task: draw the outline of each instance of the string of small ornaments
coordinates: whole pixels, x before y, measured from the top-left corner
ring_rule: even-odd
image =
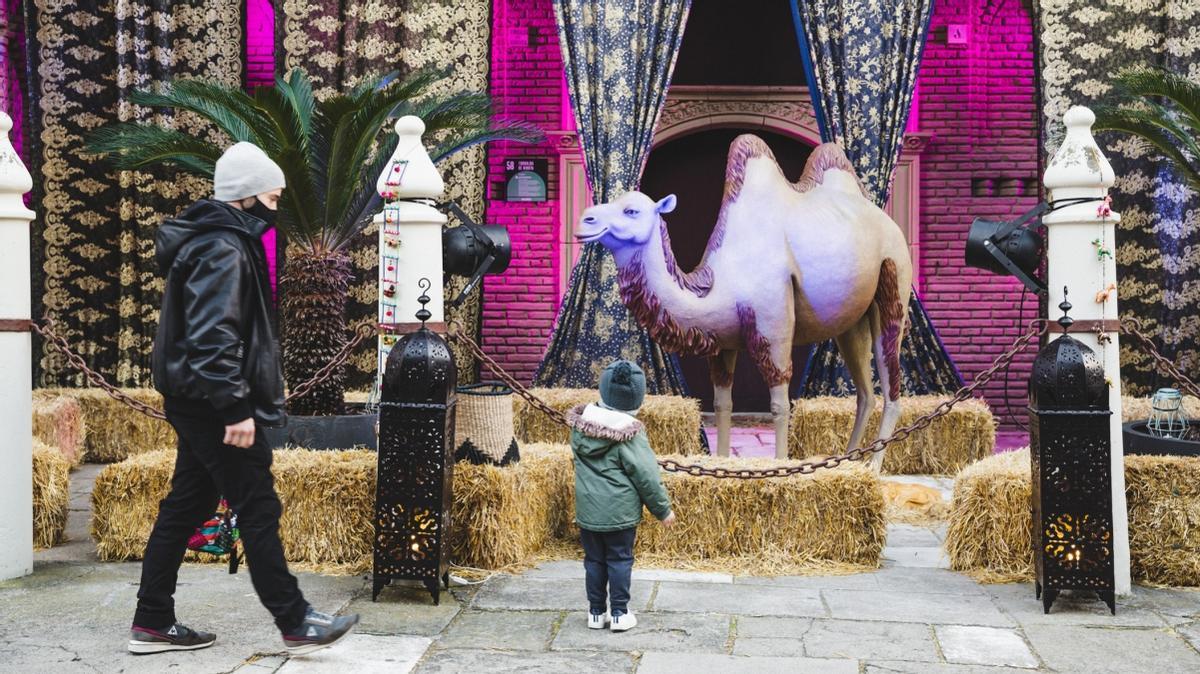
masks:
[[[399,250],[402,244],[399,228],[399,209],[398,190],[408,165],[408,160],[401,159],[393,161],[380,196],[384,199],[383,221],[381,229],[379,259],[380,273],[380,296],[379,323],[384,327],[381,342],[379,371],[382,372],[388,353],[398,340],[397,336],[387,329],[395,322],[397,306],[396,302],[397,286],[399,279]]]
[[[1102,304],[1106,302],[1116,293],[1117,287],[1116,282],[1110,282],[1096,293],[1094,299],[1097,304]],[[1115,259],[1111,250],[1105,246],[1101,238],[1096,238],[1091,242],[1096,251],[1097,259],[1102,262],[1106,259]],[[1104,200],[1097,208],[1097,216],[1104,221],[1112,215],[1112,196],[1105,196]],[[1111,339],[1107,333],[1101,331],[1096,337],[1101,344],[1111,342]]]

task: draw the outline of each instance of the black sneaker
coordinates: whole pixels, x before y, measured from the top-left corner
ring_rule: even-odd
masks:
[[[211,633],[195,631],[181,624],[177,623],[164,630],[157,630],[135,626],[131,628],[131,636],[128,646],[129,652],[135,654],[149,654],[172,651],[195,650],[210,647],[215,642],[216,636]]]
[[[359,620],[359,615],[333,616],[316,611],[310,606],[307,611],[304,622],[294,631],[282,635],[289,655],[304,655],[335,644],[350,633]]]

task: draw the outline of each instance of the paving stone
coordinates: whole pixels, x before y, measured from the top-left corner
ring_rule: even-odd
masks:
[[[1176,631],[1198,651],[1200,651],[1200,624],[1193,624],[1189,625],[1176,627]]]
[[[369,588],[362,596],[356,597],[343,613],[360,613],[361,619],[357,631],[362,633],[434,636],[441,632],[460,610],[460,604],[454,596],[447,592],[442,592],[439,606],[435,606],[429,593],[423,585],[418,587],[394,584],[383,588],[376,602],[371,600]]]
[[[1163,627],[1166,623],[1154,611],[1125,604],[1118,597],[1116,616],[1112,615],[1108,607],[1092,592],[1062,593],[1052,606],[1050,614],[1045,614],[1042,602],[1036,598],[1033,583],[1020,583],[988,586],[987,592],[992,595],[1000,608],[1024,627],[1047,625],[1061,626],[1066,625],[1143,627]]]
[[[643,655],[638,668],[638,674],[679,674],[683,672],[690,674],[858,674],[858,662],[851,660],[832,660],[796,657],[752,657],[721,655],[700,655],[648,652]]]
[[[739,636],[735,641],[732,654],[738,656],[791,657],[804,657],[806,654],[803,642],[799,639],[743,637]]]
[[[637,614],[638,625],[628,632],[614,633],[608,630],[594,630],[588,628],[582,614],[576,619],[570,618],[563,623],[551,646],[552,650],[655,651],[702,653],[723,653],[730,634],[730,616],[714,614],[683,614],[646,612]]]
[[[654,582],[659,581],[690,582],[733,583],[733,577],[729,574],[680,571],[649,568],[634,567],[633,574],[634,582],[641,581]],[[557,560],[544,563],[522,575],[527,578],[584,579],[585,573],[581,560]]]
[[[278,670],[279,674],[344,674],[349,671],[358,674],[406,674],[412,671],[431,643],[431,638],[415,636],[385,636],[362,634],[352,634],[333,647],[305,656],[291,658]]]
[[[736,633],[738,637],[763,638],[799,639],[811,626],[813,619],[809,618],[742,616],[738,616],[736,620]]]
[[[986,594],[981,586],[968,576],[947,569],[903,567],[889,564],[873,574],[880,589],[894,591],[933,594],[952,594],[959,595],[966,594],[981,595]]]
[[[888,545],[883,548],[882,555],[884,560],[901,567],[928,568],[940,568],[945,569],[949,567],[948,558],[940,547],[901,547]]]
[[[1128,606],[1147,609],[1156,613],[1172,624],[1182,624],[1200,619],[1200,590],[1192,588],[1156,588],[1134,585],[1132,597],[1117,597],[1118,613]]]
[[[739,576],[734,579],[734,585],[807,588],[808,589],[875,589],[879,587],[879,582],[876,571],[851,574],[827,576],[783,576],[767,577]]]
[[[550,640],[554,623],[559,620],[560,612],[501,611],[464,611],[450,625],[437,642],[439,648],[492,648],[510,650],[545,650]],[[582,611],[577,619],[584,620]]]
[[[812,626],[804,636],[804,641],[807,655],[815,657],[836,658],[852,658],[868,660],[880,659],[933,662],[940,661],[929,626],[924,624],[888,622],[830,620],[815,620]]]
[[[496,577],[484,584],[475,596],[471,606],[477,609],[545,610],[564,610],[586,612],[588,604],[582,579],[538,579],[507,575]],[[654,584],[649,582],[633,582],[631,589],[630,607],[637,612],[644,609],[651,595]]]
[[[1049,668],[1064,672],[1087,672],[1091,674],[1123,674],[1152,671],[1156,674],[1193,674],[1200,670],[1200,655],[1181,639],[1165,630],[1127,629],[1061,625],[1043,625],[1025,632],[1035,651]]]
[[[633,671],[633,658],[629,654],[597,651],[534,653],[527,652],[509,653],[493,650],[451,649],[433,652],[414,670],[419,674],[461,674],[465,672],[486,672],[490,674],[562,674],[566,672],[601,672],[608,674]]]
[[[870,661],[865,663],[864,674],[1014,674],[1015,670],[1010,668],[986,666],[898,661]]]
[[[822,592],[834,618],[844,619],[945,624],[967,624],[1001,626],[1013,626],[1013,621],[998,610],[988,597],[975,595],[944,595],[889,591],[826,590]]]
[[[734,585],[687,583],[661,583],[654,604],[654,611],[661,611],[739,614],[744,615],[772,615],[814,617],[823,617],[826,613],[818,591],[814,590],[788,587],[778,587],[766,592],[747,592],[745,588]]]
[[[269,672],[275,672],[287,662],[287,657],[282,655],[273,655],[254,659],[245,663],[233,671],[242,674],[266,674]]]
[[[1039,663],[1019,633],[1015,630],[989,627],[949,625],[936,627],[936,634],[944,657],[949,663],[992,665],[1034,669],[1038,668]]]
[[[936,548],[940,547],[941,541],[931,528],[907,524],[889,524],[887,528],[887,545],[901,547],[929,547]]]

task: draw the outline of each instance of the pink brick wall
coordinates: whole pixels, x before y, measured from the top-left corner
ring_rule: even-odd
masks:
[[[247,87],[251,88],[273,84],[275,75],[274,50],[274,11],[272,0],[246,0],[246,30],[245,45],[246,65],[245,74]]]
[[[1018,335],[1019,283],[962,267],[963,244],[972,216],[1010,217],[1036,204],[1038,172],[1032,22],[1024,0],[943,0],[937,4],[920,78],[919,129],[936,135],[922,157],[922,297],[950,352],[968,382]],[[507,367],[527,381],[533,374],[557,309],[560,245],[555,143],[542,147],[493,147],[489,164],[489,220],[509,226],[514,238],[514,268],[504,276],[488,279],[484,321],[485,346]],[[562,128],[562,68],[550,0],[511,0],[495,3],[492,92],[502,113],[536,122],[551,131]],[[544,204],[508,204],[499,199],[503,181],[502,159],[515,156],[550,157],[549,201]],[[1013,365],[1009,387],[1015,413],[1020,416],[1031,351]],[[1007,427],[1003,381],[985,387],[985,395]],[[947,45],[947,24],[966,24],[971,34],[967,45]],[[1025,307],[1026,321],[1036,316],[1037,304],[1031,296]],[[530,28],[537,32],[530,47]]]

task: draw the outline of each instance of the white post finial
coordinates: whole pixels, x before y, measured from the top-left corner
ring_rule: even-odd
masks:
[[[29,225],[35,214],[23,204],[22,196],[32,188],[32,178],[14,150],[8,136],[13,124],[9,116],[0,111],[0,259],[0,317],[6,325],[0,332],[0,371],[7,373],[0,384],[0,427],[4,428],[10,440],[0,444],[0,464],[5,468],[0,473],[0,539],[7,542],[0,547],[0,580],[26,575],[32,572],[33,531],[32,526],[32,441],[31,340],[28,328],[19,325],[31,317]]]
[[[420,325],[414,316],[421,307],[418,298],[423,293],[418,283],[423,277],[433,282],[428,294],[431,300],[426,308],[432,313],[427,326],[439,332],[445,332],[442,242],[442,229],[448,220],[445,215],[429,204],[414,200],[439,200],[444,192],[444,183],[421,141],[426,126],[418,116],[404,116],[393,125],[399,140],[391,159],[377,181],[377,191],[388,202],[375,220],[379,228],[379,323],[394,334],[384,334],[379,337],[377,388],[379,392],[386,360],[397,334],[411,332]]]
[[[1125,493],[1119,334],[1115,327],[1118,311],[1115,227],[1121,218],[1110,206],[1107,189],[1115,183],[1114,171],[1090,132],[1096,116],[1086,107],[1074,106],[1065,113],[1066,137],[1047,168],[1044,180],[1050,202],[1063,206],[1042,218],[1048,230],[1047,257],[1048,306],[1052,312],[1063,299],[1063,287],[1069,288],[1072,299],[1071,315],[1077,321],[1104,321],[1108,327],[1102,335],[1091,332],[1079,332],[1072,335],[1094,350],[1103,361],[1105,374],[1109,381],[1112,497],[1115,588],[1117,594],[1128,595],[1131,591],[1128,525]]]

